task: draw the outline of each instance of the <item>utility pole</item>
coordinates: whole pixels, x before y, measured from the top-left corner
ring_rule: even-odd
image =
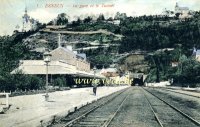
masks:
[[[157,57],[155,61],[156,67],[156,82],[159,83],[160,82],[159,71],[159,66],[158,59]]]

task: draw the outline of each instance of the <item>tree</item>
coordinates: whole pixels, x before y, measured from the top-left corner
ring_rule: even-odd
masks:
[[[114,17],[115,21],[116,20],[126,19],[127,17],[126,13],[120,13],[118,11]]]
[[[175,16],[176,19],[178,19],[180,15],[183,15],[180,13],[176,13]]]
[[[81,22],[81,19],[79,18],[78,17],[77,21],[73,21],[72,24],[73,27],[79,26]]]
[[[108,21],[112,21],[115,20],[111,17],[110,17],[106,20]]]
[[[65,87],[67,86],[66,79],[65,78],[61,76],[62,77],[57,77],[54,81],[54,86]]]
[[[91,22],[92,18],[89,16],[86,18],[85,18],[83,22],[86,23],[87,23]]]
[[[105,19],[104,15],[102,14],[101,13],[97,19],[97,21],[104,21]]]
[[[57,18],[57,23],[55,24],[60,25],[66,25],[68,22],[68,17],[67,19],[68,16],[64,13],[62,13],[58,15]]]

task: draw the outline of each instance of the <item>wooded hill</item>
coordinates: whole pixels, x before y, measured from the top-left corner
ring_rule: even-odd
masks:
[[[103,34],[95,34],[91,36],[87,35],[66,35],[64,38],[68,41],[78,38],[81,41],[93,41],[97,40],[101,44],[114,44],[112,43],[121,44],[118,46],[110,46],[106,48],[99,47],[99,48],[86,51],[85,52],[93,65],[98,64],[100,68],[104,65],[108,66],[117,58],[115,54],[134,51],[137,50],[143,50],[153,52],[159,49],[168,48],[177,48],[177,45],[181,45],[181,52],[187,57],[191,56],[193,47],[200,48],[200,12],[195,12],[192,18],[188,19],[181,20],[176,17],[156,16],[125,17],[117,19],[105,19],[102,15],[94,22],[89,18],[81,20],[79,19],[69,24],[65,17],[64,20],[59,20],[59,24],[65,25],[65,27],[59,30],[84,31],[95,31],[100,29],[104,29],[115,34],[122,35],[122,39],[114,40],[114,35],[110,36]],[[26,39],[34,40],[30,37],[36,33],[40,33],[40,39],[48,38],[51,34],[43,33],[39,31],[46,28],[46,24],[45,24],[35,31],[30,31],[26,33],[16,33],[11,36],[0,36],[0,41],[0,90],[14,90],[18,88],[21,89],[32,89],[36,86],[29,85],[34,83],[25,84],[22,82],[26,80],[20,80],[20,77],[18,81],[9,73],[18,65],[19,60],[24,59],[42,59],[42,53],[36,52],[31,49],[30,43],[24,43]],[[50,49],[54,49],[58,38],[49,38],[56,43],[54,44],[46,44]],[[118,26],[110,22],[116,20],[120,20],[120,24]],[[40,82],[40,79],[33,78],[35,82]],[[77,47],[83,47],[86,45],[78,44]],[[166,79],[169,77],[165,76],[163,77]],[[155,66],[151,66],[154,68],[155,73]],[[37,88],[41,88],[40,86],[35,87]],[[179,59],[180,55],[176,58]],[[169,66],[170,62],[166,65]],[[195,79],[196,82],[199,79]]]

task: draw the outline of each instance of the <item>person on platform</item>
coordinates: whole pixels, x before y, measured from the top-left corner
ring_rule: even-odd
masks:
[[[93,92],[96,97],[97,88],[97,85],[94,84],[93,87]]]
[[[92,83],[94,84],[92,85],[93,87],[93,93],[96,97],[97,91],[97,86],[98,86],[100,82],[97,80],[97,83],[96,81]]]

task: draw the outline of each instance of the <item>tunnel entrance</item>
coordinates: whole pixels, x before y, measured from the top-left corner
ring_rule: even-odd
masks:
[[[144,75],[138,75],[138,76],[133,78],[132,86],[143,86],[144,85],[143,76]]]

